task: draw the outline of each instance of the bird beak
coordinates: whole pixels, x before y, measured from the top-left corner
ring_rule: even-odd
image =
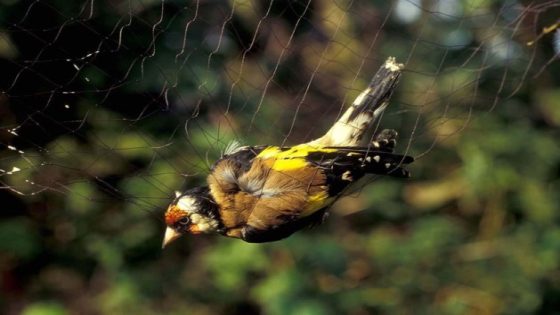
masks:
[[[170,243],[181,236],[181,234],[173,229],[169,227],[167,227],[165,233],[162,245],[162,249],[163,249]]]

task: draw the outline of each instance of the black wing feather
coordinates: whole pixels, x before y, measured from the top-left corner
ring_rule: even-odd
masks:
[[[375,151],[367,147],[328,147],[337,151],[328,153],[320,152],[315,152],[311,153],[307,156],[307,160],[323,170],[327,177],[327,183],[329,188],[328,192],[330,196],[336,196],[342,192],[347,186],[361,178],[366,174],[370,174],[385,175],[394,177],[405,178],[410,177],[409,173],[404,167],[414,161],[413,157],[404,155],[394,154],[384,151]]]

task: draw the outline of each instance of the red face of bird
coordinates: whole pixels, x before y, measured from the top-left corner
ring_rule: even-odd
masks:
[[[162,246],[163,248],[184,234],[191,234],[210,233],[216,231],[219,225],[217,220],[208,215],[208,209],[204,209],[205,204],[208,203],[205,196],[194,193],[184,193],[176,192],[176,198],[173,203],[169,206],[165,214],[166,229]]]

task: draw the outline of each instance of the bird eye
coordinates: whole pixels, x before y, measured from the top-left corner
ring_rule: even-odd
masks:
[[[181,218],[179,221],[178,219],[178,223],[182,225],[186,225],[190,223],[190,221],[189,217],[185,217]]]

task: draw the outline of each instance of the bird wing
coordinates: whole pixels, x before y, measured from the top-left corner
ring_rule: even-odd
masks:
[[[242,175],[248,179],[252,179],[260,184],[246,191],[254,192],[256,187],[259,187],[260,197],[253,205],[253,209],[248,217],[247,224],[243,231],[243,239],[254,242],[269,241],[274,237],[283,238],[302,228],[322,221],[326,210],[344,189],[367,173],[400,177],[408,177],[409,173],[403,166],[413,162],[413,157],[395,154],[385,151],[376,151],[366,147],[316,147],[303,144],[292,147],[268,147],[260,152],[254,161],[250,172]]]
[[[290,147],[279,147],[273,146],[261,147],[257,150],[250,147],[224,158],[217,162],[208,180],[213,197],[220,206],[222,220],[225,226],[230,229],[229,236],[238,237],[250,242],[260,242],[271,241],[283,238],[304,227],[321,221],[326,209],[347,186],[367,173],[406,177],[408,173],[403,166],[413,161],[412,157],[394,154],[383,151],[374,151],[366,147],[325,147],[321,148],[305,145]]]
[[[307,157],[308,162],[315,165],[323,170],[327,179],[328,195],[332,197],[338,196],[351,184],[362,178],[366,174],[383,175],[402,178],[407,178],[411,175],[405,167],[414,161],[413,157],[405,155],[394,154],[386,151],[377,151],[367,147],[327,147],[323,149],[331,149],[335,151],[331,152],[310,152]]]
[[[231,155],[225,156],[214,165],[211,173],[208,178],[211,194],[219,205],[223,224],[229,229],[228,235],[243,238],[249,241],[257,241],[270,240],[271,235],[279,239],[287,236],[299,229],[315,222],[323,217],[319,214],[308,219],[309,223],[302,222],[295,224],[300,218],[309,216],[325,207],[325,202],[328,197],[326,190],[326,178],[322,170],[306,161],[304,152],[291,148],[269,147],[247,147]],[[277,232],[264,234],[259,238],[260,232],[276,230]]]
[[[309,152],[307,159],[312,163],[314,163],[324,168],[330,168],[337,167],[342,169],[347,168],[356,168],[361,169],[364,173],[381,175],[385,175],[397,177],[409,177],[409,173],[403,168],[415,160],[412,156],[396,154],[386,151],[376,150],[370,147],[325,147],[326,150],[334,150],[331,152]]]
[[[326,206],[330,204],[326,187],[326,176],[322,170],[306,162],[304,156],[293,156],[289,158],[280,157],[276,158],[262,158],[256,158],[250,170],[240,178],[240,184],[246,191],[251,193],[254,199],[246,224],[241,231],[241,237],[247,242],[266,242],[282,239],[307,226],[322,222],[326,210]]]

